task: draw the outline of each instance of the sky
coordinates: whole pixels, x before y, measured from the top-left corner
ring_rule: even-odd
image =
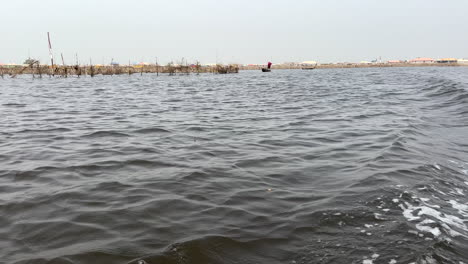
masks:
[[[322,63],[371,61],[380,57],[384,60],[423,57],[442,58],[447,57],[468,58],[468,0],[394,0],[390,1],[368,0],[232,0],[140,0],[136,1],[122,0],[0,0],[0,63],[22,63],[28,56],[39,59],[43,63],[49,62],[47,32],[51,34],[53,52],[56,60],[61,62],[60,54],[64,55],[65,64],[75,64],[77,54],[80,63],[108,64],[112,61],[123,63],[147,62],[164,64],[184,60],[205,63],[265,63],[269,61],[276,63],[314,60]]]

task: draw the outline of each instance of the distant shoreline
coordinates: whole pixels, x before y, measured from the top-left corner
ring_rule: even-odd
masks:
[[[354,68],[381,68],[404,67],[467,67],[468,64],[460,63],[374,63],[370,64],[352,63],[344,63],[340,64],[320,64],[316,65],[314,69],[331,69]],[[312,68],[315,66],[289,65],[273,65],[271,69],[295,69]],[[240,66],[240,70],[260,70],[263,66]]]
[[[159,73],[173,75],[182,75],[204,73],[215,73],[219,74],[232,73],[237,73],[241,71],[260,70],[266,66],[259,65],[245,66],[232,64],[228,65],[202,66],[200,65],[194,66],[167,66],[149,65],[127,66],[103,66],[99,65],[87,66],[62,66],[56,65],[52,67],[45,65],[37,65],[10,67],[0,66],[0,78],[7,76],[14,77],[18,75],[29,74],[40,77],[43,75],[60,76],[66,77],[75,75],[75,76],[113,75],[152,73]],[[337,69],[368,68],[419,67],[467,67],[468,63],[409,63],[406,62],[402,63],[368,63],[370,64],[356,63],[322,64],[307,66],[299,64],[291,65],[273,65],[271,70],[280,70],[293,69],[300,70],[306,68],[306,70],[323,69]]]

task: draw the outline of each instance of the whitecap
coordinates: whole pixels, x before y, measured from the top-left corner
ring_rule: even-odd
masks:
[[[370,257],[373,259],[367,259],[367,257],[364,257],[364,259],[362,263],[363,264],[373,264],[373,261],[377,259],[380,255],[376,253],[375,253]]]
[[[443,223],[441,224],[444,229],[445,227],[445,230],[448,230],[451,237],[463,236],[462,235],[462,234],[456,231],[455,231],[448,226],[447,224]]]
[[[412,221],[420,219],[420,217],[418,216],[414,216],[413,213],[413,207],[411,206],[407,203],[407,208],[405,208],[403,204],[399,204],[400,207],[403,211],[403,215],[408,221]]]
[[[463,190],[459,188],[455,188],[455,190],[457,193],[458,194],[464,196],[464,194]]]
[[[442,232],[438,227],[430,226],[436,223],[433,219],[437,219],[446,232],[451,236],[455,236],[462,235],[457,231],[453,230],[454,227],[463,230],[468,231],[468,230],[462,219],[455,216],[449,214],[445,214],[440,212],[435,209],[425,205],[419,206],[414,206],[406,202],[405,203],[406,206],[399,204],[403,211],[403,216],[409,221],[413,221],[420,220],[424,216],[431,217],[432,219],[425,219],[416,224],[416,228],[420,231],[430,233],[436,237],[440,236]],[[455,201],[451,202],[452,206],[460,208],[466,209],[463,205],[459,204]]]
[[[387,220],[381,216],[382,215],[378,213],[374,213],[374,215],[375,219],[380,220]]]
[[[429,233],[432,233],[434,237],[438,237],[441,233],[440,229],[437,227],[432,228],[432,227],[424,225],[420,223],[421,224],[417,224],[416,227],[418,230]],[[420,235],[422,238],[421,234]]]
[[[449,202],[452,206],[453,208],[458,210],[459,214],[465,217],[468,217],[468,205],[459,203],[458,202],[454,200],[450,200]]]

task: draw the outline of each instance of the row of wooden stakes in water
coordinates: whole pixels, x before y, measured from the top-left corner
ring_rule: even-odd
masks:
[[[31,64],[20,67],[4,67],[0,66],[0,75],[2,79],[6,75],[7,75],[13,78],[22,74],[29,74],[33,76],[33,78],[42,78],[43,75],[64,77],[73,76],[89,76],[93,77],[96,75],[112,75],[153,73],[160,74],[158,73],[173,75],[184,75],[204,73],[224,74],[235,73],[239,73],[239,67],[236,65],[221,65],[207,66],[195,65],[185,66],[168,64],[164,66],[156,65],[119,66],[98,66],[92,65],[82,66],[84,65],[66,66],[56,65],[52,66],[35,64]]]

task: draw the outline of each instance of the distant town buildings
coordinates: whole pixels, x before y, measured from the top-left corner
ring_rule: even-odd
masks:
[[[457,63],[458,61],[457,59],[453,58],[444,58],[440,59],[437,59],[436,62],[439,63]]]
[[[413,59],[408,62],[412,63],[434,63],[435,60],[431,58],[415,58],[417,59]]]

